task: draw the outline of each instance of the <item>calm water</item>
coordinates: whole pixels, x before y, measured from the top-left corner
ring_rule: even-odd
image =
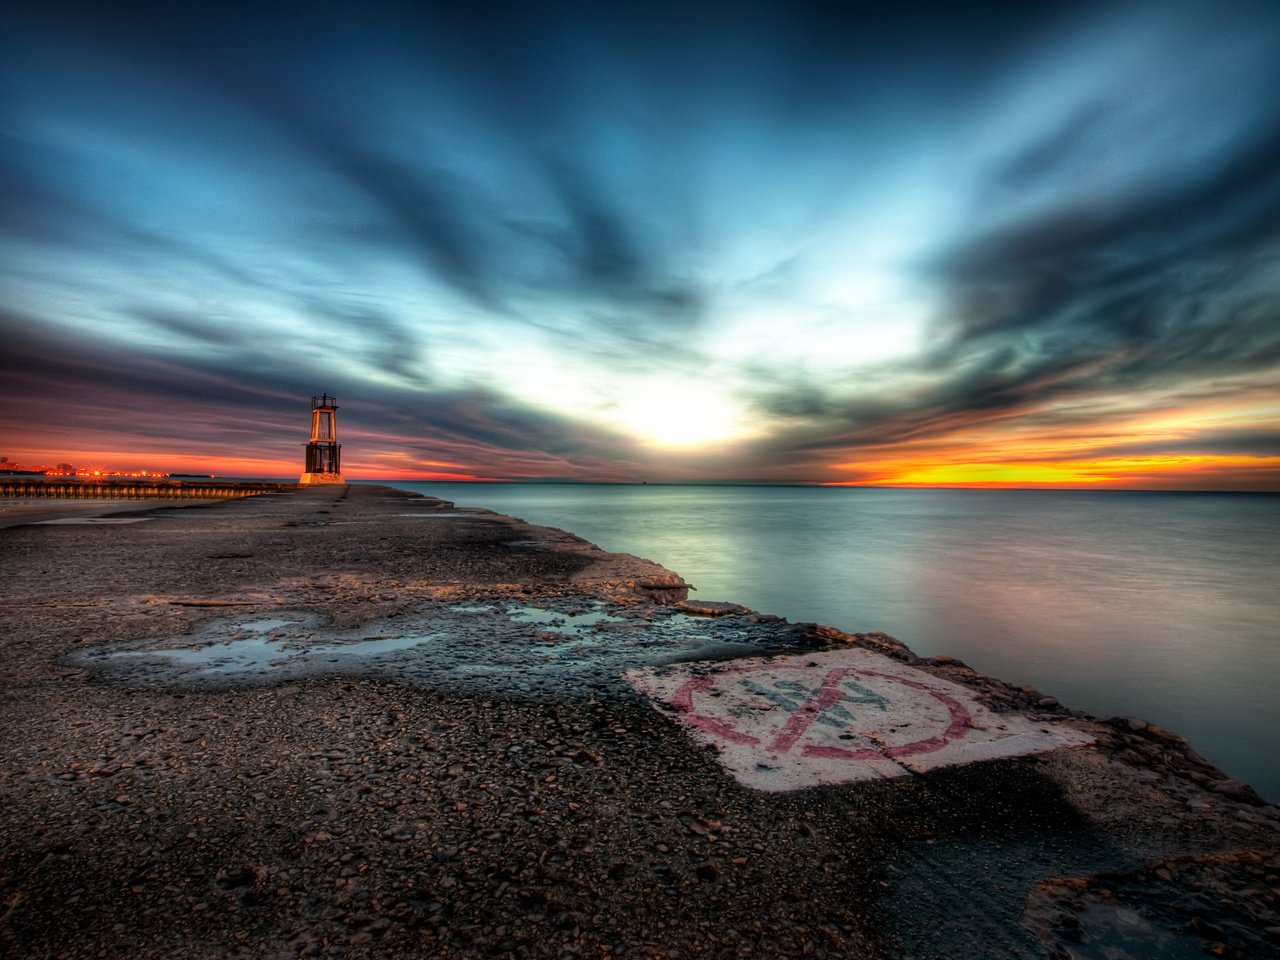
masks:
[[[703,599],[730,600],[793,620],[814,620],[850,631],[885,630],[924,655],[946,653],[1014,684],[1028,684],[1090,713],[1140,716],[1182,733],[1212,762],[1280,802],[1280,579],[1280,495],[657,486],[401,483],[396,486],[566,529],[606,549],[642,555],[684,575]]]

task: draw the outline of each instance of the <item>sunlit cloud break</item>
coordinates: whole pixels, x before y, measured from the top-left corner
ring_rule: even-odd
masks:
[[[626,6],[579,3],[468,5],[375,3],[358,8],[269,2],[246,14],[218,5],[10,3],[0,15],[0,300],[4,449],[11,462],[284,476],[297,473],[311,393],[337,393],[349,476],[1280,490],[1280,22],[1271,3],[955,5],[870,12],[849,4],[715,3]]]

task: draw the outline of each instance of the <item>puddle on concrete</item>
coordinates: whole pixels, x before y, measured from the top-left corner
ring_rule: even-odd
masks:
[[[259,669],[278,665],[292,654],[278,641],[255,639],[227,641],[223,643],[188,649],[183,648],[148,651],[125,651],[116,655],[122,657],[157,657],[200,668],[207,673],[216,673]]]
[[[507,614],[513,622],[534,624],[546,632],[562,633],[568,636],[582,636],[591,632],[601,624],[626,622],[623,617],[613,615],[601,610],[589,610],[565,612],[537,607],[527,606],[508,609]]]
[[[334,643],[307,643],[311,635],[300,631],[315,629],[314,618],[303,615],[293,619],[276,619],[268,618],[239,620],[222,624],[213,630],[207,629],[184,646],[153,644],[141,649],[114,651],[104,654],[108,658],[145,658],[158,661],[167,661],[169,666],[206,675],[261,672],[288,666],[304,666],[322,661],[334,662],[347,657],[369,658],[411,648],[437,638],[432,634],[416,634],[381,636],[366,636]],[[221,638],[207,639],[211,632],[221,634]]]
[[[415,687],[536,696],[633,696],[622,676],[628,668],[682,661],[751,656],[797,649],[800,635],[788,625],[758,623],[745,616],[702,618],[651,606],[551,601],[536,606],[503,601],[487,604],[430,602],[394,618],[371,622],[355,630],[334,629],[312,612],[282,611],[270,616],[246,618],[243,613],[208,621],[191,634],[92,649],[74,658],[110,681],[143,686],[220,687],[277,684],[311,675],[370,675]]]

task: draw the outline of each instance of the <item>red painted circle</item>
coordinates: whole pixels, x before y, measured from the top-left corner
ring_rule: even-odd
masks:
[[[829,670],[820,691],[833,688],[832,677],[837,681],[847,674],[866,677],[876,677],[927,693],[948,709],[950,723],[938,736],[879,749],[866,748],[855,750],[827,746],[801,745],[801,752],[804,756],[855,761],[883,758],[894,759],[937,751],[953,740],[963,737],[971,724],[971,716],[962,704],[944,692],[921,682],[874,670],[846,667]],[[694,695],[714,687],[718,680],[728,675],[787,669],[801,670],[813,667],[764,664],[724,670],[690,679],[672,694],[671,704],[683,713],[690,724],[716,737],[744,745],[761,745],[760,738],[736,730],[725,721],[698,712],[694,705]],[[804,708],[791,714],[787,724],[772,743],[784,754],[792,748],[819,712],[819,708],[807,703]]]

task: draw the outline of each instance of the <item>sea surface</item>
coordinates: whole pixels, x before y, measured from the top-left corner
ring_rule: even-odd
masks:
[[[850,632],[882,629],[923,655],[949,654],[984,673],[1055,696],[1073,709],[1144,718],[1182,734],[1209,760],[1276,802],[1280,794],[1280,495],[1088,491],[999,491],[792,487],[545,484],[474,484],[385,481],[393,486],[571,531],[603,548],[652,559],[685,577],[701,599],[732,601],[795,621],[818,621]]]

